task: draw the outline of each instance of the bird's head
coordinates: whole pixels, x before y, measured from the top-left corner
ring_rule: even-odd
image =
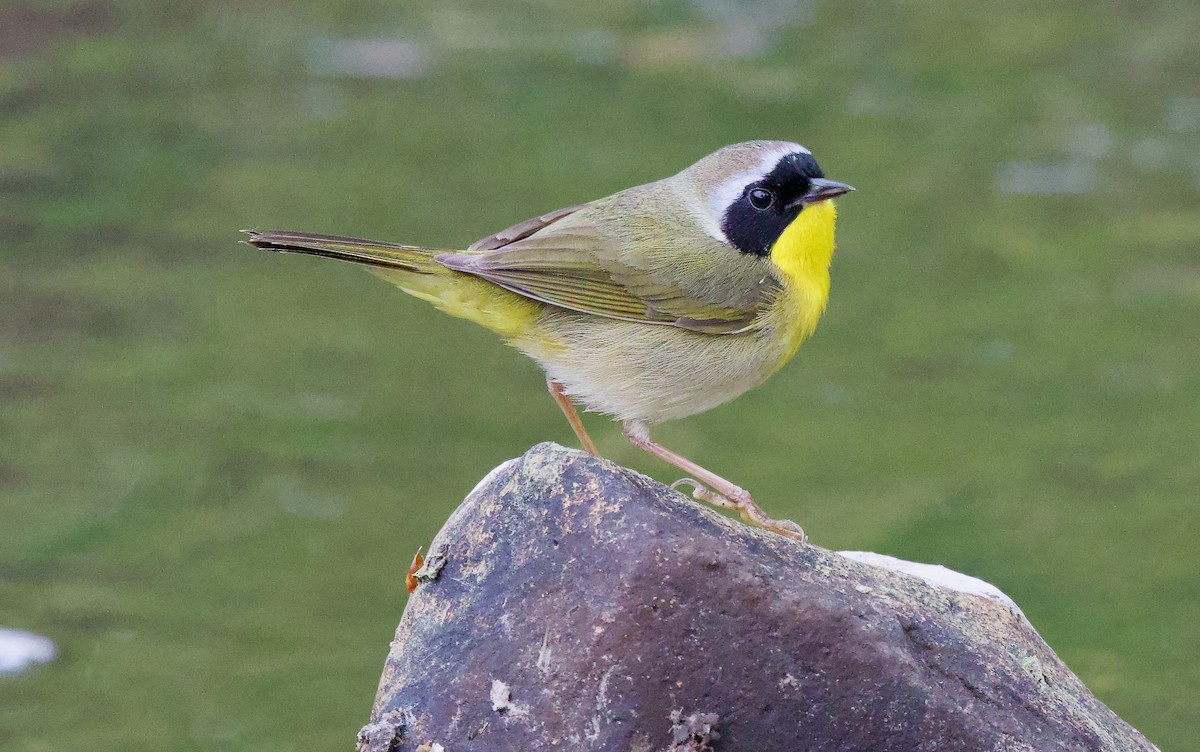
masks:
[[[683,172],[680,177],[687,177],[697,189],[699,219],[708,234],[745,254],[769,258],[778,265],[786,265],[791,259],[783,257],[800,251],[795,245],[804,239],[798,235],[828,236],[831,254],[833,227],[836,215],[831,199],[853,190],[851,186],[827,178],[808,149],[795,143],[776,141],[751,141],[725,147],[703,158]]]

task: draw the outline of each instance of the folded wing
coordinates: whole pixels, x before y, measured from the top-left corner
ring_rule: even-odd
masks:
[[[743,332],[754,327],[762,301],[730,303],[702,298],[652,270],[637,266],[620,243],[574,213],[583,207],[571,207],[527,221],[477,242],[469,252],[437,254],[436,260],[448,268],[482,278],[524,296],[558,307],[600,316],[643,323],[674,326],[699,332],[722,334]]]

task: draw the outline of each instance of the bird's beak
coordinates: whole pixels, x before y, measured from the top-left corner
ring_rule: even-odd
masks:
[[[852,186],[839,182],[822,178],[813,178],[809,180],[810,186],[806,193],[788,205],[788,209],[800,206],[806,206],[837,197],[854,190]]]

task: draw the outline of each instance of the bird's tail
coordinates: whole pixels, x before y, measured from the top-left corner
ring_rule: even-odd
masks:
[[[245,242],[254,247],[272,251],[320,256],[358,263],[382,269],[388,269],[421,274],[435,274],[447,271],[443,266],[435,261],[434,256],[446,251],[339,236],[283,231],[264,231],[246,230],[248,238]]]
[[[247,230],[246,244],[265,250],[321,256],[365,265],[369,270],[414,296],[427,301],[449,314],[473,321],[500,334],[510,340],[523,334],[534,320],[541,306],[479,277],[449,269],[434,258],[439,254],[464,251],[449,251],[346,237],[296,232]]]

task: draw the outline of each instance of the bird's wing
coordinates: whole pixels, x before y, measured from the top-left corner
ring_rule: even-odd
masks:
[[[667,325],[713,334],[738,333],[753,327],[763,303],[763,297],[734,299],[718,292],[698,292],[675,281],[687,263],[681,260],[671,269],[641,267],[628,251],[628,244],[600,232],[577,207],[570,207],[517,225],[472,245],[473,252],[438,254],[437,261],[450,269],[475,275],[524,296],[558,307],[606,317],[644,323]]]
[[[467,249],[472,251],[497,249],[523,239],[529,236],[586,206],[586,204],[580,204],[553,211],[519,223],[475,242]]]

